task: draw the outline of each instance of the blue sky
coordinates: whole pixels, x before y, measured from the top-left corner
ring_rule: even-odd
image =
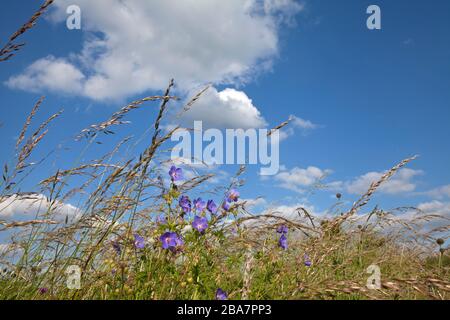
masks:
[[[211,5],[195,5],[192,19],[177,19],[177,12],[163,20],[175,2],[166,2],[157,17],[145,4],[140,15],[149,12],[149,16],[135,19],[149,23],[139,27],[150,29],[134,39],[127,37],[134,27],[120,9],[120,1],[101,8],[86,1],[70,1],[60,0],[46,18],[24,36],[26,46],[10,61],[2,63],[0,76],[2,104],[0,111],[2,150],[0,163],[10,162],[14,151],[15,138],[32,106],[41,94],[47,96],[36,123],[64,107],[65,114],[53,124],[47,140],[37,151],[36,158],[55,149],[54,158],[31,176],[36,179],[23,186],[32,190],[39,177],[52,173],[59,167],[69,167],[85,158],[106,152],[118,139],[101,137],[102,145],[97,145],[78,161],[74,155],[83,147],[72,140],[81,129],[105,119],[127,101],[157,93],[172,76],[177,82],[177,95],[187,96],[203,83],[212,82],[214,87],[209,101],[219,101],[217,93],[229,87],[243,93],[251,100],[250,116],[230,116],[231,121],[242,121],[249,126],[262,120],[271,128],[293,115],[310,123],[309,129],[299,123],[291,126],[280,146],[280,161],[284,169],[278,176],[262,179],[258,175],[258,167],[250,167],[245,176],[247,183],[240,193],[247,199],[264,196],[268,203],[288,206],[307,205],[320,214],[335,202],[332,196],[341,191],[344,200],[352,202],[370,181],[401,160],[416,154],[421,155],[373,200],[372,206],[378,203],[387,207],[419,206],[430,211],[450,215],[450,151],[448,145],[450,133],[450,3],[446,1],[344,1],[320,0],[299,2],[267,0],[262,18],[247,18],[237,1],[223,7],[223,18],[207,17]],[[37,1],[23,0],[6,3],[0,15],[0,38],[4,40],[37,9]],[[128,117],[132,124],[122,129],[120,137],[130,134],[140,135],[150,125],[157,107],[150,105]],[[79,4],[82,11],[82,30],[68,30],[65,25],[65,8],[72,3]],[[375,3],[381,8],[382,30],[368,30],[366,8]],[[134,65],[147,71],[133,75],[120,74],[124,56],[134,60]],[[26,71],[37,61],[43,61],[60,71],[65,69],[68,73],[49,74],[38,68],[32,73]],[[325,191],[306,192],[314,186],[311,181],[322,173],[328,173],[323,183],[331,186]],[[94,67],[102,53],[113,57]],[[237,166],[224,166],[219,169],[232,174]],[[82,54],[88,43],[97,46],[95,50]],[[104,74],[109,77],[105,86],[97,77]],[[227,118],[226,110],[215,118]],[[115,63],[119,72],[110,69]],[[223,34],[212,32],[222,30]]]

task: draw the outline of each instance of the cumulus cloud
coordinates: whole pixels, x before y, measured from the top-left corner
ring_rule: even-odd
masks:
[[[294,167],[293,169],[284,171],[277,174],[274,178],[276,181],[280,182],[280,186],[287,189],[301,193],[305,192],[305,188],[306,189],[318,183],[332,172],[331,170],[323,170],[317,167],[311,166],[305,168]]]
[[[9,86],[26,90],[47,90],[67,92],[78,94],[97,100],[122,98],[150,90],[159,90],[166,86],[168,79],[175,78],[179,87],[184,90],[189,90],[194,86],[209,82],[215,84],[237,84],[246,82],[260,72],[271,68],[272,61],[279,54],[278,33],[281,22],[294,17],[303,7],[293,0],[229,0],[225,1],[195,0],[176,1],[158,0],[149,1],[139,0],[124,1],[120,0],[99,1],[81,0],[61,0],[56,2],[52,18],[56,22],[64,22],[67,17],[65,10],[70,5],[77,5],[81,8],[82,20],[82,30],[87,33],[81,51],[67,59],[44,58],[34,63],[20,75],[13,77],[7,82]],[[61,76],[65,79],[62,84],[57,84]],[[64,70],[64,72],[51,72],[47,70]],[[70,75],[66,79],[66,72]]]
[[[415,177],[422,175],[423,171],[419,170],[415,170],[407,168],[403,168],[396,173],[392,178],[382,184],[378,190],[378,192],[389,194],[397,194],[411,192],[415,190],[417,185],[415,181],[413,181]],[[351,194],[362,194],[366,192],[372,183],[378,181],[385,172],[370,172],[356,178],[351,181],[342,183],[342,185],[345,191]]]
[[[193,121],[203,121],[203,128],[227,128],[231,129],[240,128],[244,129],[265,127],[267,124],[260,112],[249,97],[244,92],[229,88],[219,92],[216,88],[211,88],[205,92],[199,100],[184,114],[183,119],[186,124],[192,126]]]
[[[80,70],[65,59],[58,59],[51,55],[36,61],[26,68],[23,73],[12,77],[6,81],[6,85],[11,88],[15,88],[37,92],[44,90],[68,94],[80,94],[82,91],[82,82],[86,78]]]
[[[299,193],[304,193],[307,189],[316,185],[322,186],[322,180],[324,185],[329,190],[350,194],[359,195],[364,194],[369,188],[372,183],[378,181],[385,172],[369,172],[347,181],[326,181],[328,176],[334,172],[329,169],[323,169],[313,166],[306,168],[295,167],[289,170],[285,168],[273,178],[280,183],[279,186]],[[425,173],[421,170],[416,170],[404,168],[399,170],[396,174],[378,188],[376,192],[387,194],[396,195],[404,193],[409,193],[415,191],[417,187],[417,182],[415,178]],[[435,192],[441,194],[445,194],[447,188],[442,188]]]
[[[450,219],[450,202],[442,202],[437,200],[433,200],[433,201],[421,203],[417,207],[419,210],[424,212],[428,214],[434,214],[444,216]]]
[[[289,116],[289,124],[285,127],[279,130],[280,134],[280,141],[284,140],[291,136],[295,134],[296,130],[300,130],[303,135],[305,135],[308,133],[312,130],[316,129],[320,126],[316,124],[315,124],[309,120],[306,120],[301,118],[294,115]]]
[[[51,219],[55,219],[57,221],[64,221],[68,216],[69,222],[79,218],[81,214],[80,210],[76,207],[70,204],[61,203],[60,201],[50,202],[45,195],[39,194],[32,194],[30,195],[14,195],[0,199],[0,219],[11,220],[35,219],[35,218],[40,217],[50,211],[50,215]]]
[[[434,189],[427,192],[425,193],[428,195],[435,198],[440,199],[447,198],[445,197],[450,198],[450,185],[446,185]]]
[[[283,218],[280,219],[269,217],[254,219],[249,220],[244,223],[247,227],[266,227],[271,225],[283,223],[283,219],[286,219],[292,222],[299,223],[312,227],[319,225],[320,221],[326,218],[326,214],[317,211],[315,207],[304,203],[294,203],[296,204],[282,205],[275,205],[268,207],[254,216],[259,217],[263,215],[268,215],[276,217]],[[306,216],[303,210],[307,211],[309,216]]]
[[[257,198],[241,199],[240,204],[244,204],[245,208],[248,210],[253,210],[257,208],[259,208],[266,205],[268,201],[261,197],[259,197]]]
[[[443,236],[448,238],[448,229],[450,226],[450,202],[444,202],[433,200],[432,201],[420,203],[415,207],[419,210],[410,210],[395,216],[397,220],[409,223],[413,223],[421,233],[430,233],[431,231],[433,237]]]

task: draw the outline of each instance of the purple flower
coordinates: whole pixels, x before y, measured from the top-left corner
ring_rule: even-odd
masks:
[[[287,234],[288,232],[288,227],[284,225],[280,225],[277,229],[277,233],[283,234]]]
[[[40,294],[44,294],[48,293],[49,289],[45,287],[41,287],[43,288],[39,288],[38,290]]]
[[[195,216],[193,221],[191,226],[199,232],[202,233],[208,228],[208,220],[204,217]]]
[[[191,212],[191,202],[187,196],[181,196],[181,198],[179,200],[179,204],[183,211],[187,214]]]
[[[200,198],[196,199],[193,202],[194,207],[198,212],[202,212],[206,207],[206,202],[204,201]]]
[[[181,168],[178,168],[174,166],[172,166],[169,171],[169,174],[171,178],[172,182],[174,182],[183,179],[182,170]]]
[[[282,249],[287,250],[288,246],[287,239],[285,235],[283,234],[282,234],[279,240],[279,245]]]
[[[239,198],[240,195],[238,191],[234,189],[232,189],[227,193],[226,198],[227,202],[237,202]]]
[[[112,244],[112,246],[114,250],[117,254],[118,255],[122,254],[121,253],[121,249],[120,245],[117,241],[113,241]]]
[[[230,204],[226,201],[224,201],[222,205],[222,207],[225,211],[229,211],[230,209]]]
[[[135,248],[139,249],[143,249],[145,246],[145,239],[141,236],[137,234],[134,234],[134,238],[135,240],[134,242]]]
[[[226,300],[228,299],[228,295],[225,291],[220,288],[218,288],[215,295],[215,299],[218,300]]]
[[[182,239],[177,233],[173,232],[167,232],[160,236],[160,240],[162,244],[162,249],[167,249],[174,250],[183,245],[184,243]]]
[[[213,200],[208,200],[207,205],[207,210],[212,214],[216,214],[217,210],[217,206]]]
[[[305,253],[304,256],[304,264],[306,267],[310,267],[312,263],[308,254]]]

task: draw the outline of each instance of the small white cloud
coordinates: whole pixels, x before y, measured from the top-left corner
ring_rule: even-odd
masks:
[[[312,130],[316,129],[320,126],[316,124],[315,124],[309,120],[306,120],[296,116],[292,114],[289,118],[290,122],[283,128],[279,129],[280,135],[280,141],[282,141],[295,134],[296,130],[300,130],[303,136],[307,134]]]
[[[426,194],[434,198],[440,199],[447,198],[445,197],[450,198],[450,185],[445,185],[426,192]]]
[[[211,88],[201,96],[201,97],[188,111],[183,114],[182,120],[189,126],[193,126],[193,121],[203,121],[203,128],[226,128],[231,129],[240,128],[244,129],[265,127],[267,124],[260,112],[249,97],[243,92],[228,88],[219,92],[215,88]]]
[[[437,200],[433,200],[433,201],[421,203],[416,207],[420,210],[427,213],[438,214],[446,215],[450,217],[450,203],[446,202],[442,202]]]
[[[289,220],[289,221],[313,227],[311,219],[315,225],[318,225],[322,219],[326,218],[325,214],[317,211],[315,207],[304,203],[294,203],[296,204],[282,205],[276,205],[270,206],[265,209],[257,214],[254,215],[258,217],[264,215],[268,215],[278,217]],[[269,218],[250,220],[246,222],[246,225],[252,227],[265,226],[276,224],[283,223],[283,219]],[[305,215],[303,209],[309,213],[309,217]]]
[[[252,210],[256,208],[259,208],[267,204],[267,202],[264,198],[258,197],[260,198],[248,199],[241,199],[240,203],[245,203],[245,208],[248,210]]]
[[[321,169],[317,167],[311,166],[307,168],[301,168],[295,167],[290,170],[283,170],[273,178],[281,183],[280,186],[287,189],[300,193],[304,193],[308,187],[312,187],[315,185],[322,186],[322,181],[324,187],[329,190],[344,193],[358,195],[364,194],[369,188],[371,184],[379,180],[385,172],[369,172],[365,174],[348,181],[326,181],[326,179],[333,171],[329,169]],[[408,193],[415,191],[417,186],[416,177],[424,174],[423,170],[416,170],[404,168],[399,170],[396,174],[378,188],[376,192],[395,195],[395,194]],[[448,189],[443,188],[438,191],[444,194]]]
[[[319,126],[315,124],[308,120],[305,120],[301,118],[295,116],[291,116],[292,122],[291,122],[293,126],[301,129],[308,130],[316,129]]]
[[[389,194],[398,194],[402,193],[413,192],[416,188],[417,184],[412,180],[416,177],[423,174],[423,171],[419,170],[415,170],[407,168],[402,168],[404,169],[399,170],[395,175],[385,182],[379,187],[378,192]],[[343,186],[347,193],[354,194],[364,194],[368,189],[372,183],[378,181],[382,176],[385,172],[370,172],[360,176],[349,182],[341,183],[341,186]]]
[[[39,59],[25,69],[25,70],[22,74],[9,78],[5,83],[8,87],[16,89],[28,90],[34,92],[39,92],[44,90],[48,90],[54,92],[68,94],[80,94],[82,91],[82,82],[85,77],[79,69],[64,59],[57,59],[52,56],[48,56],[45,58]]]
[[[329,170],[323,170],[314,166],[310,166],[305,168],[294,167],[292,170],[286,171],[281,172],[274,177],[276,181],[280,182],[280,186],[287,189],[301,193],[302,193],[306,190],[304,189],[310,187],[319,182],[327,176],[333,171]]]
[[[264,0],[264,9],[267,14],[278,14],[279,21],[282,22],[293,23],[294,21],[293,19],[296,14],[304,9],[305,6],[304,3],[300,3],[295,1],[289,0]]]
[[[433,200],[433,201],[421,203],[417,205],[418,213],[412,210],[403,214],[399,214],[398,218],[408,221],[412,221],[420,225],[422,232],[427,232],[431,230],[435,230],[438,233],[433,236],[443,236],[445,232],[448,237],[448,228],[450,225],[450,202],[444,202]],[[433,218],[423,218],[428,216],[433,216]]]
[[[64,221],[68,217],[69,221],[73,221],[77,219],[81,216],[80,210],[76,207],[70,204],[61,203],[60,201],[50,202],[45,195],[39,194],[32,194],[30,195],[14,195],[0,199],[0,218],[3,219],[17,220],[28,219],[34,219],[48,213],[50,214],[50,219],[53,219],[57,221]]]

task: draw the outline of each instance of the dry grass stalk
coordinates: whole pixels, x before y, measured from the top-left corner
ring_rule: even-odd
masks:
[[[23,169],[27,166],[25,162],[39,143],[45,136],[48,132],[48,130],[43,131],[52,121],[61,115],[63,111],[62,110],[57,113],[53,115],[43,122],[27,141],[20,151],[18,155],[18,160],[16,166],[16,171],[19,171]]]
[[[289,119],[283,122],[269,131],[267,134],[268,137],[272,135],[275,131],[279,130],[289,124],[293,119],[292,117],[289,117]]]
[[[53,220],[32,220],[30,221],[26,221],[7,223],[1,223],[4,227],[0,229],[0,232],[9,229],[19,227],[24,227],[32,225],[43,224],[58,224],[58,222]]]
[[[4,47],[0,49],[0,62],[6,61],[13,57],[17,51],[21,49],[25,44],[23,43],[15,43],[15,40],[35,25],[39,17],[44,14],[47,9],[55,0],[46,0],[34,14],[25,24],[12,35],[10,37],[8,41]]]
[[[33,118],[37,112],[43,101],[45,97],[43,95],[36,103],[28,116],[21,132],[20,133],[19,137],[17,140],[16,145],[16,149],[18,149],[18,148],[24,139],[28,128],[30,125]]]
[[[418,156],[414,156],[403,160],[395,166],[382,175],[380,179],[372,183],[369,188],[367,192],[363,195],[354,203],[352,207],[348,212],[337,218],[331,223],[329,225],[329,229],[335,229],[350,217],[356,213],[364,206],[370,201],[371,197],[375,192],[382,184],[388,180],[400,169],[410,162],[416,159]]]
[[[131,111],[139,108],[144,102],[160,100],[166,101],[173,100],[178,100],[178,97],[165,95],[163,96],[153,96],[134,101],[113,114],[109,119],[101,123],[92,125],[88,128],[83,129],[79,135],[77,135],[76,140],[79,140],[84,137],[92,137],[98,133],[102,132],[106,134],[110,134],[115,133],[107,129],[110,127],[115,125],[128,124],[129,122],[122,120],[125,115]]]

